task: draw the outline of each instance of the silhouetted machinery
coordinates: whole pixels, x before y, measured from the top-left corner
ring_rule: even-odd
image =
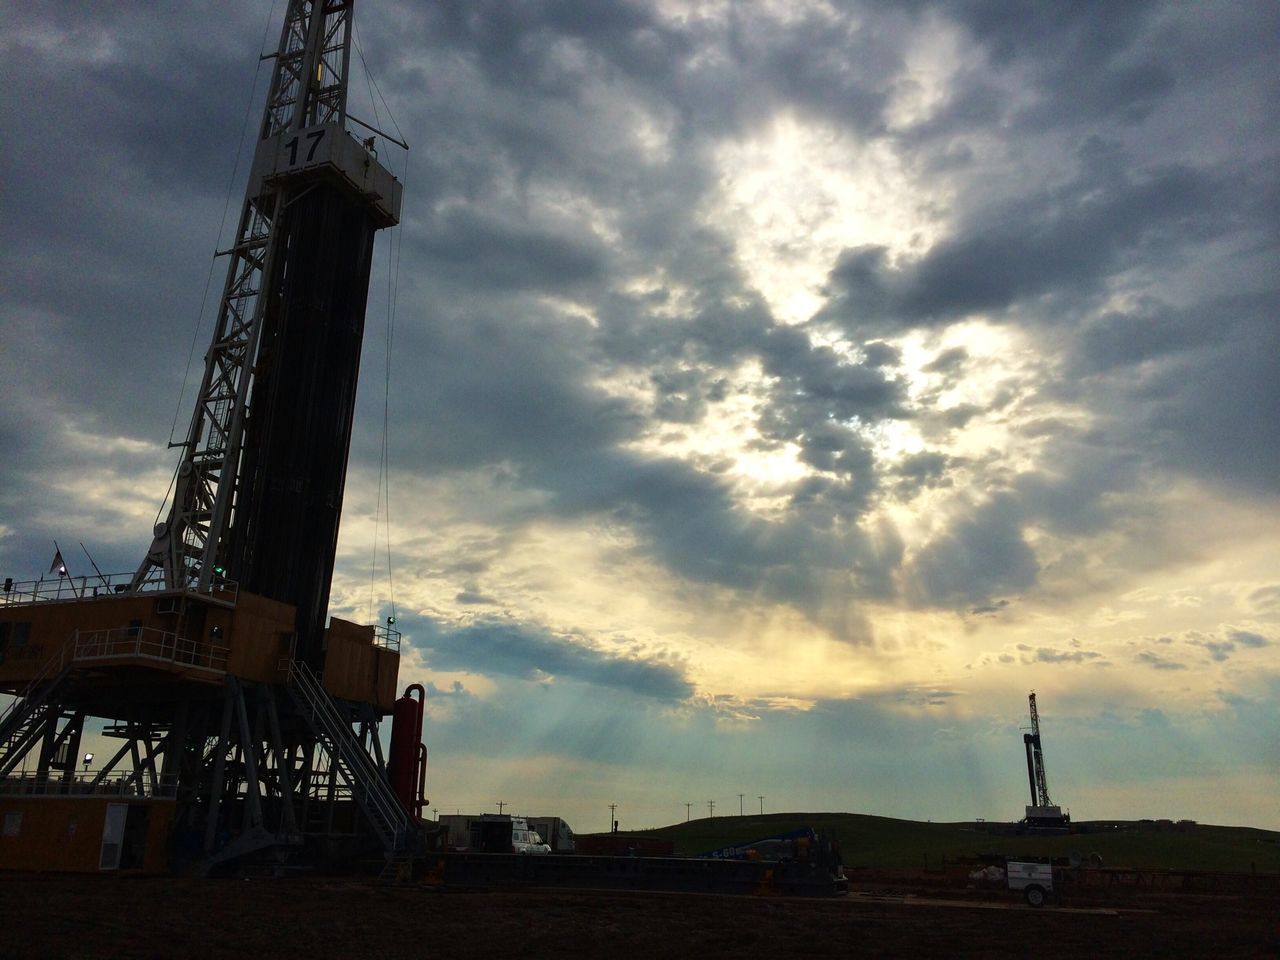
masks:
[[[1029,693],[1029,707],[1032,731],[1023,735],[1030,790],[1031,804],[1026,807],[1025,822],[1028,827],[1044,829],[1065,828],[1070,821],[1070,814],[1064,814],[1060,807],[1052,803],[1048,792],[1035,692]]]
[[[402,186],[376,158],[373,138],[360,141],[347,132],[347,87],[354,0],[289,0],[234,246],[197,402],[182,449],[167,513],[136,573],[71,579],[63,566],[52,579],[12,584],[0,595],[0,689],[17,697],[0,719],[0,868],[205,870],[253,856],[344,858],[380,851],[392,862],[421,848],[425,748],[421,747],[422,696],[395,701],[400,638],[392,622],[377,628],[326,617],[343,494],[375,231],[399,223]],[[80,756],[82,737],[97,725],[120,747],[93,769]],[[379,723],[394,711],[390,779],[382,754]]]

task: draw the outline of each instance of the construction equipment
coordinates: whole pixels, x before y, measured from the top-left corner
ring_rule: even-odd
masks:
[[[259,857],[317,860],[378,854],[401,861],[420,846],[425,832],[415,794],[388,785],[378,725],[394,709],[400,638],[391,621],[379,628],[326,618],[346,472],[375,232],[400,221],[401,185],[375,154],[375,138],[356,139],[346,127],[354,0],[288,0],[235,239],[212,338],[165,519],[156,525],[146,556],[133,574],[73,579],[62,565],[56,581],[9,584],[0,601],[0,690],[18,697],[0,723],[0,868],[186,870],[205,872]],[[81,737],[96,724],[123,745],[98,770],[76,771]],[[422,771],[414,765],[403,778],[416,786]],[[413,743],[400,746],[415,762],[422,754]]]
[[[1058,805],[1053,804],[1048,791],[1035,691],[1029,693],[1029,707],[1032,731],[1023,735],[1029,783],[1031,802],[1026,808],[1025,823],[1028,827],[1043,829],[1064,829],[1070,821],[1069,814],[1065,814]]]

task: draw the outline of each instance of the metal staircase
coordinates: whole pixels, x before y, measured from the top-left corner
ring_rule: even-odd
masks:
[[[57,696],[66,685],[73,668],[66,658],[68,643],[58,650],[44,665],[41,670],[0,716],[0,778],[7,776],[29,748],[32,740],[41,734],[49,709],[58,707]]]
[[[305,719],[378,836],[388,857],[404,853],[409,850],[414,829],[411,819],[377,767],[311,669],[302,661],[292,660],[289,665],[287,688],[301,716]]]

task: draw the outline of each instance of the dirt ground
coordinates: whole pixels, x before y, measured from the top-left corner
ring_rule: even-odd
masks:
[[[843,899],[815,900],[525,889],[458,892],[349,879],[219,880],[0,876],[0,958],[199,958],[268,957],[279,960],[341,958],[559,957],[680,958],[830,956],[883,957],[1274,957],[1280,956],[1280,904],[1275,897],[1130,894],[1110,905],[1103,896],[1032,911],[1008,895],[912,890],[910,883],[864,885]]]

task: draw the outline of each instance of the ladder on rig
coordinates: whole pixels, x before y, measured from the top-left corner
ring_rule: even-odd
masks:
[[[287,688],[300,715],[306,722],[350,791],[351,795],[371,825],[389,858],[407,853],[410,849],[414,833],[414,826],[407,812],[364,747],[353,733],[349,724],[312,670],[303,661],[290,661]]]
[[[29,749],[34,738],[40,735],[50,708],[56,709],[57,694],[66,686],[74,664],[67,662],[67,647],[63,646],[56,652],[0,716],[0,778],[7,776]]]

